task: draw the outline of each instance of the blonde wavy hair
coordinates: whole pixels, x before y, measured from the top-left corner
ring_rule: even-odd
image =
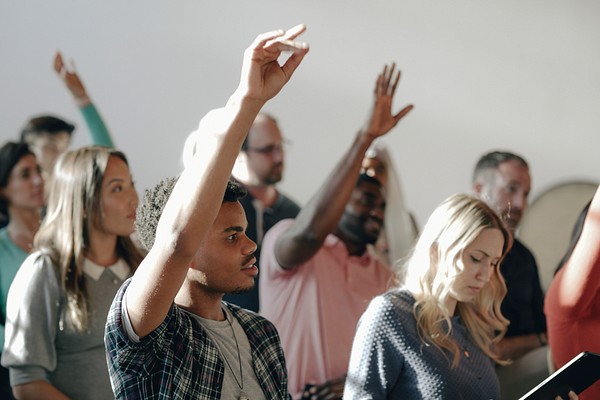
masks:
[[[128,163],[124,154],[114,149],[97,146],[91,146],[68,152],[61,156],[55,167],[45,218],[34,240],[34,249],[49,257],[58,269],[61,285],[66,294],[66,301],[60,324],[70,330],[81,332],[88,328],[90,312],[88,305],[88,295],[85,276],[83,272],[83,263],[89,244],[89,225],[92,220],[95,226],[102,226],[101,186],[109,159],[114,156]],[[117,253],[134,271],[141,262],[143,255],[130,238],[119,236],[117,240]]]
[[[464,249],[472,243],[484,229],[497,229],[501,231],[504,238],[501,260],[494,269],[490,280],[477,295],[472,303],[458,302],[455,311],[461,318],[475,343],[485,354],[498,363],[504,365],[507,361],[500,359],[494,349],[495,344],[503,337],[509,322],[501,313],[500,306],[507,290],[499,268],[500,263],[512,246],[512,236],[503,222],[493,210],[479,199],[463,194],[458,194],[450,197],[440,204],[429,218],[407,262],[405,286],[414,293],[418,293],[413,312],[416,319],[418,331],[422,341],[431,344],[444,353],[449,352],[452,356],[452,367],[457,367],[462,351],[451,337],[452,324],[450,312],[445,305],[449,295],[450,284],[463,269],[462,256]]]

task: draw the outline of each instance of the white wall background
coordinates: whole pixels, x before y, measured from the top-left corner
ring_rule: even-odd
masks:
[[[302,203],[318,188],[361,124],[369,107],[375,78],[384,63],[396,61],[404,73],[397,99],[397,109],[410,101],[416,108],[386,139],[401,175],[407,202],[421,226],[433,208],[446,196],[459,191],[468,191],[472,166],[480,155],[493,148],[510,149],[523,155],[531,163],[534,196],[545,188],[568,179],[600,180],[600,2],[594,0],[404,1],[202,1],[198,0],[150,1],[0,0],[0,141],[16,138],[24,122],[33,114],[54,113],[78,124],[75,146],[89,143],[84,124],[67,92],[52,70],[53,53],[60,48],[67,59],[74,58],[81,76],[115,138],[118,147],[128,154],[140,191],[165,176],[177,173],[181,167],[180,154],[184,139],[208,110],[222,105],[237,85],[242,53],[258,33],[303,22],[309,27],[303,38],[312,48],[291,82],[266,109],[278,117],[285,135],[293,142],[281,188]]]

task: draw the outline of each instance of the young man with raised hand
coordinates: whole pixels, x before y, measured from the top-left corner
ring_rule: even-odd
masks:
[[[205,135],[199,135],[199,140],[208,139],[200,146],[212,146],[213,152],[198,152],[187,164],[177,180],[165,181],[152,191],[148,192],[138,215],[139,238],[149,249],[149,253],[132,278],[123,285],[113,303],[108,319],[105,339],[112,386],[116,398],[139,399],[180,398],[225,399],[240,398],[279,399],[288,398],[286,367],[277,332],[273,325],[262,317],[221,301],[223,294],[252,287],[257,270],[253,256],[256,246],[245,234],[247,222],[241,205],[237,200],[239,188],[229,182],[231,171],[246,134],[263,105],[284,87],[308,51],[308,45],[294,41],[305,29],[302,24],[285,32],[276,31],[260,35],[245,52],[240,84],[224,108],[206,116],[214,122],[200,125],[212,129]],[[293,51],[291,56],[282,66],[276,61],[283,51]]]

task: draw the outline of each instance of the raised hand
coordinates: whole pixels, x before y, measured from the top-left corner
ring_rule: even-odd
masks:
[[[388,132],[407,114],[413,109],[413,105],[408,105],[396,114],[392,114],[392,101],[398,85],[401,73],[398,70],[394,78],[395,64],[392,64],[388,71],[388,65],[384,66],[383,72],[379,74],[376,83],[374,94],[375,94],[374,103],[371,112],[363,129],[363,133],[377,137],[381,136]]]
[[[242,68],[240,85],[237,90],[240,95],[265,102],[275,96],[289,80],[307,52],[309,48],[306,43],[293,41],[307,29],[304,25],[298,25],[286,31],[278,30],[259,35],[252,45],[246,49]],[[283,51],[292,51],[293,53],[282,66],[277,60]]]
[[[69,68],[64,62],[61,53],[57,50],[54,60],[54,69],[63,81],[70,92],[78,103],[83,102],[89,102],[89,98],[87,94],[86,90],[77,73],[75,70],[75,66],[72,60]]]

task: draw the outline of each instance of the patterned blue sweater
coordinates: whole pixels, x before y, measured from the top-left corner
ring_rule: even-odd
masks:
[[[348,374],[344,392],[344,399],[470,399],[500,399],[500,390],[493,363],[473,342],[468,332],[457,316],[452,319],[452,337],[459,345],[462,351],[460,362],[456,368],[451,367],[452,357],[450,353],[445,354],[433,346],[425,344],[420,340],[413,314],[414,297],[405,289],[399,289],[377,297],[371,303],[359,322],[353,345]]]

